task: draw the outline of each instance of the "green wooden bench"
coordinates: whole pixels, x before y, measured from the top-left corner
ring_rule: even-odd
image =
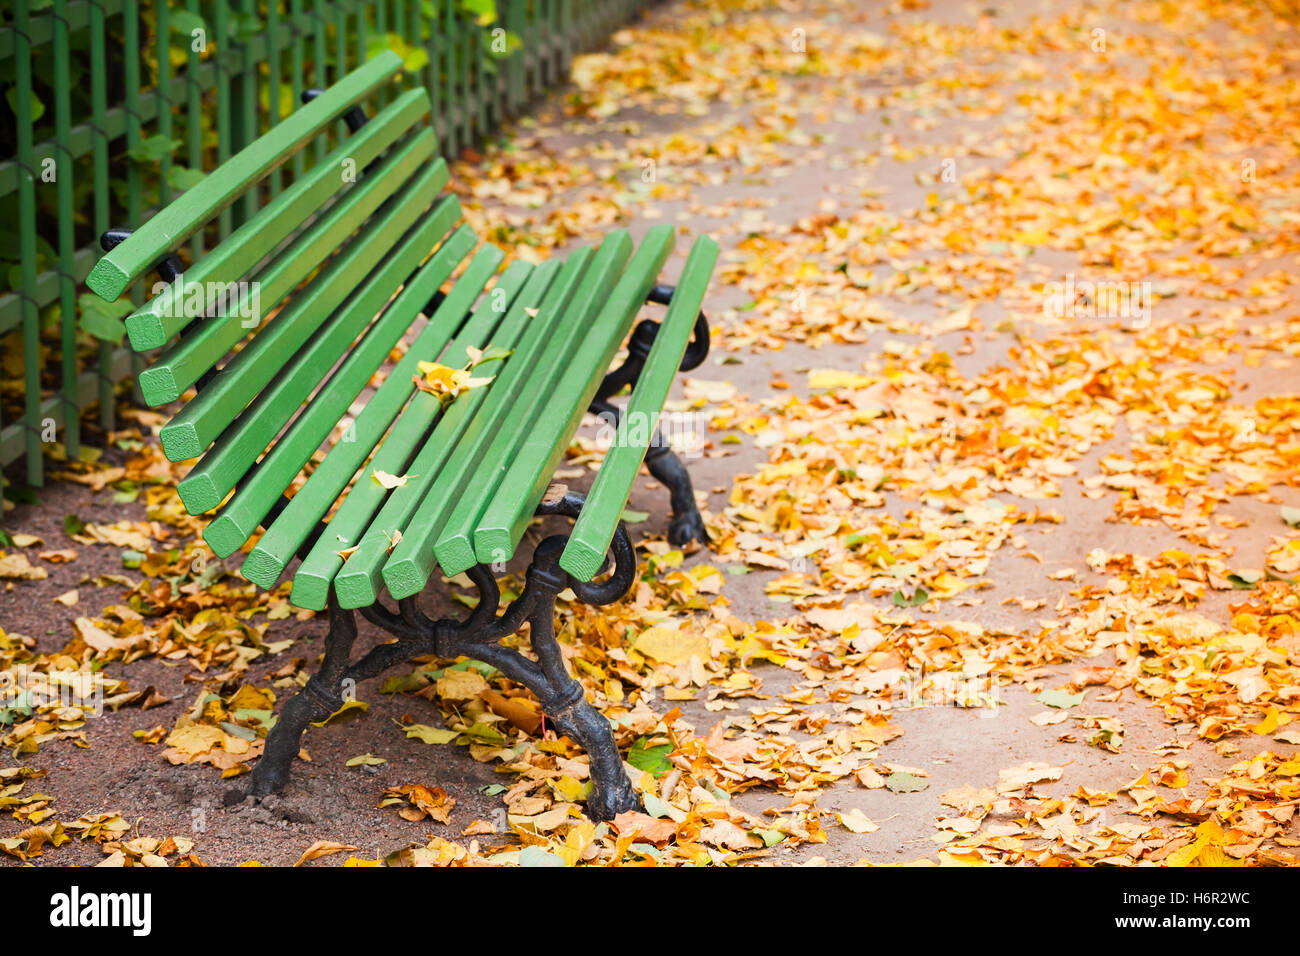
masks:
[[[671,226],[652,227],[637,248],[623,230],[562,260],[503,265],[504,254],[463,226],[457,197],[440,194],[449,177],[426,119],[430,103],[424,90],[401,92],[369,120],[359,106],[393,81],[402,61],[386,52],[338,81],[136,229],[105,234],[106,253],[86,280],[93,291],[111,301],[155,269],[165,284],[124,322],[133,349],[153,354],[137,383],[150,406],[168,405],[196,392],[160,431],[170,461],[198,460],[178,486],[190,514],[214,512],[203,537],[219,557],[229,557],[264,530],[241,564],[246,579],[272,589],[294,562],[291,602],[330,613],[324,661],[301,693],[286,702],[251,778],[250,797],[284,787],[305,727],[342,707],[344,688],[419,655],[466,656],[488,663],[533,691],[558,729],[585,747],[593,765],[589,815],[602,820],[639,804],[608,725],[564,667],[554,631],[555,596],[566,587],[593,606],[618,601],[636,579],[636,557],[620,518],[642,461],[672,492],[671,541],[706,538],[685,470],[654,428],[676,371],[698,365],[708,350],[708,325],[699,308],[719,250],[707,237],[694,242],[676,288],[654,284],[675,243]],[[587,496],[546,493],[567,447],[587,410],[615,416],[618,431]],[[546,537],[533,550],[523,593],[503,610],[493,569],[512,558],[535,514],[574,518],[571,534]],[[416,604],[436,567],[449,577],[465,571],[481,595],[466,620],[432,620]],[[335,149],[264,205],[258,183],[319,135],[336,132],[344,120]],[[183,269],[175,251],[241,195],[246,218],[227,238]],[[422,361],[462,370],[478,357],[472,376],[491,381],[449,396],[416,387]],[[354,609],[398,638],[353,660]],[[528,623],[534,659],[497,643]],[[647,300],[667,305],[662,321],[632,322]],[[632,392],[621,412],[609,400],[628,386]],[[625,340],[627,360],[609,371]],[[402,341],[411,343],[399,361],[391,358]]]

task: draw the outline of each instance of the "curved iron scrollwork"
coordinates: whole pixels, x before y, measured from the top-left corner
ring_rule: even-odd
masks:
[[[606,578],[590,582],[579,582],[558,566],[567,535],[549,535],[535,549],[523,592],[501,612],[501,592],[489,568],[479,564],[466,573],[479,592],[479,602],[465,620],[428,618],[413,596],[399,601],[396,612],[380,601],[359,610],[367,621],[398,638],[396,642],[378,645],[352,664],[348,662],[357,631],[353,611],[340,608],[332,596],[329,608],[330,625],[324,661],[302,692],[286,702],[266,742],[263,756],[254,769],[247,794],[235,790],[226,795],[226,804],[271,793],[285,786],[307,724],[322,720],[344,704],[343,690],[405,661],[427,655],[449,658],[467,656],[495,667],[511,679],[531,689],[558,730],[578,742],[590,756],[593,785],[587,808],[592,819],[609,820],[622,811],[640,808],[640,799],[627,776],[608,721],[586,701],[582,687],[566,670],[556,637],[554,621],[556,595],[570,587],[580,600],[600,607],[623,597],[636,581],[636,554],[625,527],[620,522],[605,563]],[[582,495],[569,494],[538,507],[537,514],[577,518],[583,503]],[[517,631],[527,622],[535,660],[498,642]]]
[[[659,322],[653,319],[643,319],[635,327],[628,343],[628,355],[623,364],[606,375],[596,393],[596,402],[606,402],[627,387],[634,387],[643,369],[658,332]],[[705,313],[701,310],[697,315],[691,339],[687,346],[678,371],[689,371],[698,367],[708,355],[710,344],[710,327]],[[645,301],[667,306],[671,301],[676,287],[668,285],[659,285],[652,287]]]

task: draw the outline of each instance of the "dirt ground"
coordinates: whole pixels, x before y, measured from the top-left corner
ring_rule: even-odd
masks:
[[[222,806],[231,785],[205,766],[170,766],[132,732],[171,723],[193,700],[201,679],[189,663],[146,659],[110,668],[136,689],[151,685],[171,702],[148,712],[129,707],[86,724],[86,747],[49,743],[21,762],[48,771],[38,787],[56,795],[60,818],[115,810],[149,834],[186,834],[207,864],[291,864],[317,839],[349,843],[360,858],[374,859],[437,835],[455,839],[471,821],[501,816],[500,798],[482,792],[503,777],[459,748],[431,747],[407,738],[393,726],[405,716],[437,724],[435,711],[415,711],[422,701],[377,693],[378,680],[358,689],[370,710],[363,716],[308,730],[309,763],[299,761],[286,793],[259,806]],[[835,828],[828,843],[774,849],[769,862],[890,863],[934,858],[941,794],[962,786],[991,787],[1001,769],[1036,760],[1065,768],[1060,780],[1039,786],[1039,794],[1066,795],[1081,786],[1116,791],[1170,752],[1192,761],[1195,772],[1188,793],[1204,793],[1202,778],[1217,777],[1245,753],[1220,753],[1188,724],[1168,722],[1160,708],[1127,688],[1114,700],[1088,702],[1088,714],[1118,717],[1126,729],[1121,753],[1059,738],[1071,725],[1036,725],[1039,690],[1060,686],[1079,665],[1114,663],[1103,649],[1094,658],[1036,670],[996,690],[997,708],[965,708],[933,702],[895,703],[890,718],[904,733],[884,746],[879,756],[892,765],[922,769],[928,786],[917,793],[863,788],[850,777],[825,787],[816,803],[823,812],[860,810],[879,827],[866,834]],[[904,148],[940,145],[956,134],[941,121],[922,128],[892,125],[889,116],[825,101],[824,84],[810,77],[788,103],[799,115],[800,142],[783,141],[779,148],[794,161],[757,171],[743,163],[720,164],[684,199],[655,201],[652,218],[630,216],[634,238],[659,221],[720,239],[725,260],[750,232],[854,207],[866,190],[892,213],[924,206],[928,192],[946,187],[918,183],[917,173],[934,170],[932,152],[906,159]],[[1187,544],[1164,525],[1115,523],[1111,499],[1089,495],[1081,481],[1069,481],[1049,504],[1064,520],[1025,529],[1026,547],[996,552],[977,606],[911,609],[917,618],[955,616],[992,628],[1024,630],[1083,583],[1103,582],[1087,568],[1090,551],[1153,553]],[[746,291],[715,280],[706,307],[723,330],[697,380],[727,381],[749,397],[807,396],[807,369],[880,370],[885,342],[927,340],[969,376],[1003,362],[1024,326],[999,324],[1008,313],[996,302],[981,310],[983,331],[883,332],[860,344],[726,349],[727,329],[745,321]],[[118,548],[74,543],[63,531],[65,514],[87,521],[144,520],[144,506],[57,480],[5,515],[5,527],[42,537],[44,548],[78,550],[77,562],[49,566],[45,581],[9,583],[0,591],[0,627],[37,638],[39,650],[55,650],[67,642],[73,619],[119,599],[84,582],[122,569]],[[714,102],[700,116],[632,108],[599,122],[565,121],[561,109],[571,90],[558,90],[519,131],[556,155],[587,151],[594,169],[614,169],[604,157],[634,155],[639,143],[755,120],[747,106]],[[711,515],[726,509],[736,475],[753,474],[768,456],[747,434],[687,463],[702,504]],[[987,13],[999,23],[1025,24],[1064,5],[937,3],[925,11],[878,3],[861,4],[860,16],[882,35],[892,23],[922,18],[962,23]],[[1231,537],[1240,566],[1262,567],[1279,505],[1300,505],[1300,495],[1288,487],[1271,496],[1233,497],[1219,511],[1245,523]],[[408,822],[375,807],[381,790],[415,779],[443,787],[458,800],[449,825]],[[728,569],[725,592],[733,613],[745,620],[781,620],[792,608],[764,591],[778,571]],[[286,652],[253,662],[249,676],[257,683],[291,656],[314,658],[322,651],[323,618],[276,621],[270,639],[295,641]],[[1264,367],[1237,367],[1238,401],[1294,390],[1295,359],[1283,357]],[[650,516],[633,529],[638,536],[661,540],[666,528],[666,492],[643,478],[629,506]],[[965,124],[957,135],[968,141],[1017,119],[1016,97],[1054,82],[1048,77],[988,91],[1010,105],[999,115]],[[770,700],[799,686],[799,674],[757,661],[752,666]],[[894,306],[902,319],[932,324],[952,305],[921,295]],[[34,863],[90,864],[103,856],[94,843],[76,841]],[[1161,301],[1161,322],[1195,323],[1203,302],[1187,296]],[[762,786],[736,796],[738,805],[752,814],[786,806],[787,799]],[[723,717],[701,698],[679,705],[701,735]],[[1235,593],[1212,592],[1197,609],[1208,617],[1227,619]],[[1093,449],[1079,464],[1080,475],[1094,473],[1101,457],[1127,446],[1120,428],[1114,441]],[[1069,256],[1045,251],[1031,266],[1058,273],[1070,269]],[[675,21],[676,3],[652,9],[647,23],[662,27]],[[453,612],[441,585],[425,597],[431,613]],[[380,767],[348,768],[346,760],[367,752],[387,759]],[[66,608],[51,599],[72,588],[80,588],[79,604]],[[794,3],[781,7],[792,28],[807,15]],[[1047,611],[1026,611],[1007,599],[1044,600]],[[16,835],[23,824],[0,818],[0,838]],[[371,625],[362,624],[363,646],[385,639]],[[687,567],[713,560],[707,549],[687,558]],[[551,199],[557,208],[579,197],[576,190]],[[1076,568],[1072,580],[1052,580],[1049,573]],[[891,497],[885,509],[900,513],[908,504]],[[992,154],[977,161],[994,167],[1006,159]],[[1113,820],[1118,811],[1107,807],[1095,824]],[[886,140],[898,155],[878,158]],[[1275,752],[1291,755],[1296,748],[1270,743]],[[748,199],[764,201],[758,211],[746,210]],[[340,853],[315,865],[343,863]]]

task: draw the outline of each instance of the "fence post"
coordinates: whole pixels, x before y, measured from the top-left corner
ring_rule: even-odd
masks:
[[[17,139],[19,167],[19,225],[21,248],[21,268],[23,287],[21,291],[24,364],[26,472],[28,483],[37,486],[43,485],[43,468],[40,430],[41,422],[39,311],[32,296],[36,280],[36,213],[34,188],[32,92],[29,0],[17,0],[15,19],[16,28],[14,41],[17,115]]]
[[[64,427],[64,444],[68,457],[75,460],[79,456],[80,433],[78,392],[76,282],[73,274],[75,249],[73,195],[73,161],[67,146],[71,138],[70,42],[66,17],[66,0],[55,0],[54,11],[56,19],[54,37],[55,63],[55,104],[57,151],[54,170],[57,190],[61,344],[61,415]]]

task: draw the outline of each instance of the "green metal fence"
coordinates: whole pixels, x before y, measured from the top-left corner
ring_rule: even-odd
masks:
[[[304,88],[323,87],[382,47],[396,49],[407,63],[406,81],[425,84],[432,97],[435,127],[447,155],[455,155],[565,75],[572,55],[598,43],[648,3],[640,0],[7,0],[0,29],[0,259],[0,467],[24,458],[26,482],[43,483],[43,448],[60,440],[71,457],[79,453],[82,412],[97,404],[99,426],[113,428],[115,386],[138,370],[139,359],[121,346],[121,324],[82,284],[99,254],[96,238],[108,228],[136,226],[190,183],[274,125],[299,103]],[[212,238],[224,237],[253,209],[239,204],[221,214]],[[279,173],[268,184],[272,195],[280,189]],[[300,176],[305,159],[299,154],[292,170]],[[192,251],[202,253],[201,235]]]

